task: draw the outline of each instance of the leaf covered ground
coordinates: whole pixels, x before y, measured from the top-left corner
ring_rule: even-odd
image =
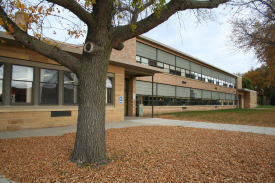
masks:
[[[275,108],[264,108],[260,109],[231,109],[225,110],[203,111],[192,111],[173,113],[164,114],[156,115],[157,118],[173,119],[189,121],[195,121],[210,122],[217,123],[232,124],[245,125],[256,126],[271,127],[275,127]]]
[[[35,137],[0,140],[0,174],[4,175],[12,180],[19,182],[187,182],[185,181],[198,182],[275,182],[275,136],[263,135],[248,133],[201,129],[182,127],[160,126],[143,126],[126,128],[106,130],[106,137],[107,151],[110,163],[103,167],[95,169],[89,167],[79,168],[73,163],[69,161],[73,148],[76,133],[66,134],[62,136]]]

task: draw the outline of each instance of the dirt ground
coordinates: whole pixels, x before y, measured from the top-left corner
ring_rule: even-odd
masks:
[[[66,134],[62,136],[37,137],[10,139],[6,139],[0,140],[0,174],[18,182],[188,182],[275,182],[275,136],[263,135],[248,133],[189,128],[183,127],[159,126],[143,126],[127,128],[106,130],[106,134],[107,154],[111,162],[102,168],[93,169],[89,167],[79,168],[73,163],[69,161],[73,148],[76,133]]]

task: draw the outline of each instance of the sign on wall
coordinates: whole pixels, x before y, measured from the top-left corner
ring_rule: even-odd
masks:
[[[121,96],[119,96],[119,104],[122,104],[123,102],[123,97]]]

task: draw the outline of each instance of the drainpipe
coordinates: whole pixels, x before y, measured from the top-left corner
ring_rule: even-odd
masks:
[[[153,96],[154,91],[153,87],[154,81],[154,76],[152,76],[152,118],[154,118],[154,94]]]

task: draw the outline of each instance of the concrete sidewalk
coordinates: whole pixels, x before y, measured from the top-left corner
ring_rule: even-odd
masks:
[[[223,124],[204,122],[187,121],[175,120],[156,118],[130,117],[125,117],[124,121],[106,123],[106,129],[115,128],[121,128],[139,126],[151,126],[158,125],[175,126],[192,127],[197,128],[212,129],[232,131],[248,132],[253,133],[271,135],[275,135],[275,128],[267,127],[250,126],[242,125]],[[76,126],[68,126],[64,127],[59,127],[51,128],[37,129],[17,131],[0,132],[0,139],[11,138],[16,138],[36,136],[59,136],[68,133],[76,132]]]
[[[131,117],[125,117],[125,121],[106,123],[106,129],[115,128],[121,128],[139,126],[155,126],[153,125],[175,126],[192,127],[197,128],[212,129],[232,131],[248,132],[253,133],[271,135],[275,135],[275,128],[267,127],[250,126],[240,125],[223,124],[203,122],[186,121],[155,118]],[[0,132],[0,139],[13,138],[18,138],[36,136],[59,136],[68,133],[76,132],[76,126],[68,126],[64,127],[48,128],[40,129],[26,130],[18,131]],[[0,183],[16,183],[7,179],[2,175],[0,175]]]

